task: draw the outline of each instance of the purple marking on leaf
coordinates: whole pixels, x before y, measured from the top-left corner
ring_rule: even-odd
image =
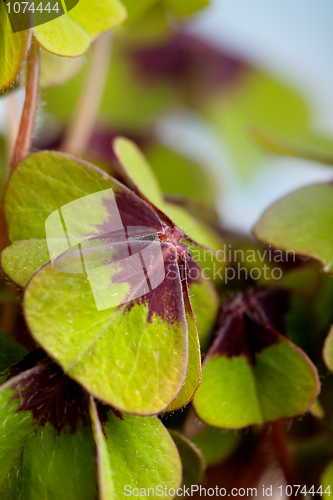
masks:
[[[182,287],[181,278],[178,263],[178,255],[175,247],[169,245],[167,249],[164,252],[165,279],[160,286],[146,295],[145,299],[149,305],[148,321],[150,322],[154,314],[160,317],[169,324],[181,323],[186,324],[185,312]]]
[[[217,333],[217,337],[209,351],[207,356],[212,356],[215,354],[224,355],[229,358],[243,356],[247,357],[252,364],[252,355],[249,346],[244,323],[244,314],[236,314],[229,316],[224,325]]]
[[[87,247],[82,250],[83,259],[97,306],[101,292],[103,301],[107,295],[112,298],[105,308],[118,306],[129,310],[136,304],[148,304],[148,314],[147,321],[151,322],[155,314],[170,324],[183,321],[184,315],[184,306],[182,298],[182,280],[184,280],[183,266],[179,261],[177,249],[174,244],[159,240],[158,236],[149,228],[131,227],[128,241],[112,242]],[[123,288],[117,290],[117,285],[128,284],[129,288],[127,294],[123,296]],[[62,256],[65,265],[66,255]],[[68,252],[69,259],[73,252]],[[106,259],[109,252],[110,258]],[[134,238],[134,233],[138,239]]]
[[[253,302],[256,309],[260,316],[262,321],[275,330],[282,334],[286,334],[285,316],[289,310],[290,306],[290,291],[283,289],[279,289],[259,288],[253,296]]]
[[[278,333],[271,328],[263,324],[259,321],[253,316],[249,313],[244,313],[244,324],[247,335],[250,351],[252,355],[252,360],[254,361],[254,356],[262,351],[267,348],[280,342],[280,337]]]
[[[222,309],[221,318],[222,324],[230,314],[242,313],[249,312],[262,323],[268,327],[281,333],[285,331],[284,317],[289,308],[290,294],[288,290],[280,289],[276,289],[265,287],[258,287],[258,288],[250,290],[246,292],[237,294],[235,298],[225,304]]]
[[[190,254],[187,254],[186,259],[186,280],[189,287],[193,284],[199,284],[203,282],[204,278],[203,273],[204,275],[204,272],[201,267]]]
[[[105,437],[107,436],[106,435],[104,431],[103,425],[107,423],[108,419],[109,412],[112,411],[117,418],[123,421],[124,421],[124,417],[120,411],[109,406],[104,403],[97,400],[95,400],[95,402],[100,422],[102,425],[102,429]]]
[[[170,325],[177,323],[186,325],[182,285],[178,262],[178,255],[175,246],[164,242],[160,243],[162,249],[165,278],[159,286],[153,290],[139,298],[119,307],[126,307],[127,310],[131,309],[135,304],[140,304],[148,306],[147,322],[152,322],[154,316],[160,317],[164,321]]]
[[[163,224],[161,220],[152,208],[143,200],[130,190],[125,189],[122,191],[115,191],[115,197],[118,208],[124,227],[133,226],[146,226],[161,232]]]
[[[278,334],[258,321],[251,315],[247,313],[241,313],[230,316],[224,326],[218,331],[218,335],[216,339],[208,353],[209,358],[215,354],[223,355],[230,358],[243,356],[247,358],[249,364],[255,365],[255,356],[266,348],[279,342],[279,338]]]
[[[97,198],[95,203],[101,203],[108,214],[102,224],[95,224],[96,231],[83,242],[80,250],[98,310],[125,305],[129,308],[136,303],[149,303],[147,321],[151,322],[155,314],[170,324],[186,322],[182,292],[182,280],[187,281],[185,263],[188,256],[187,247],[179,242],[185,234],[176,226],[163,223],[152,207],[134,193],[120,185],[108,196]],[[58,269],[70,269],[73,252],[58,258]],[[200,275],[200,269],[193,259],[189,259],[188,270],[193,269]],[[124,287],[118,285],[128,284],[128,293],[124,297]],[[118,229],[123,225],[123,230]],[[66,258],[68,263],[66,268]]]
[[[258,289],[248,292],[239,294],[231,301],[224,306],[221,314],[222,325],[217,333],[217,337],[208,354],[209,357],[215,354],[224,355],[230,358],[240,356],[245,356],[250,364],[255,364],[255,355],[272,345],[277,344],[280,340],[280,336],[276,328],[278,326],[284,326],[283,317],[288,308],[288,302],[289,294],[282,290],[266,289]]]
[[[85,426],[90,423],[88,400],[87,394],[81,386],[65,375],[61,368],[57,365],[40,349],[29,354],[19,363],[11,368],[8,378],[11,379],[12,377],[22,373],[22,378],[11,386],[18,392],[12,399],[20,399],[20,406],[18,411],[31,411],[34,419],[38,422],[39,425],[44,426],[49,423],[55,428],[58,434],[64,429],[68,429],[73,435],[79,423]],[[30,371],[25,378],[24,374],[26,370]],[[33,372],[29,370],[35,367]]]
[[[124,242],[112,243],[105,245],[90,247],[83,250],[84,262],[98,309],[104,309],[117,306],[134,300],[149,293],[149,291],[159,286],[165,278],[164,261],[162,247],[167,249],[167,245],[160,242],[148,228],[137,228],[143,231],[138,231],[138,240],[130,238]],[[128,284],[128,289],[125,296],[123,286],[116,285]],[[130,230],[136,230],[133,226]]]

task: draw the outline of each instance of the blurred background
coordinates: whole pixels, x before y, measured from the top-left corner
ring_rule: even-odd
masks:
[[[176,178],[173,183],[166,178],[180,172],[191,186],[179,188],[179,195],[197,198],[195,191],[202,189],[201,202],[216,200],[215,207],[225,228],[249,232],[264,209],[275,200],[300,186],[333,178],[331,168],[317,162],[272,154],[251,136],[253,128],[274,134],[279,140],[287,138],[299,146],[322,151],[332,151],[333,123],[333,33],[331,25],[333,6],[331,0],[283,0],[276,2],[261,0],[212,0],[211,5],[185,21],[169,20],[158,4],[141,16],[135,11],[126,28],[116,33],[95,136],[86,155],[91,159],[112,160],[112,154],[109,150],[110,137],[118,133],[128,135],[138,141],[156,168],[165,192],[175,193]],[[76,108],[90,61],[90,53],[77,60],[66,60],[43,53],[44,87],[38,113],[35,147],[57,147],[67,121]],[[2,155],[10,116],[12,134],[19,116],[24,94],[21,87],[0,100],[0,126]],[[192,160],[211,175],[204,182],[187,174],[195,167],[185,159]],[[48,78],[53,72],[57,63],[59,77],[55,82]],[[172,152],[180,153],[181,157],[173,156]]]
[[[333,4],[328,0],[322,0],[319,4],[311,0],[282,0],[278,2],[268,2],[264,0],[212,0],[211,5],[189,28],[189,32],[201,37],[213,45],[234,54],[289,86],[303,99],[307,106],[310,118],[310,127],[314,131],[333,138],[333,34],[331,22],[333,14]],[[242,181],[233,168],[226,144],[222,144],[211,129],[205,128],[204,135],[206,139],[205,146],[206,150],[211,152],[211,162],[217,171],[222,172],[225,189],[219,205],[219,210],[228,226],[249,230],[257,220],[263,210],[276,199],[303,185],[333,179],[331,169],[315,162],[289,158],[262,158],[256,171],[249,166],[249,173],[246,183]],[[166,122],[165,129],[171,135],[171,129],[175,126],[175,119],[169,128]],[[187,127],[186,119],[182,129],[185,137]]]

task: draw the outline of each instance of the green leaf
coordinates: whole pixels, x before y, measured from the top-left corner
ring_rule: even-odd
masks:
[[[97,309],[90,282],[82,275],[69,275],[58,272],[49,265],[36,274],[28,286],[25,298],[25,311],[32,334],[44,348],[72,376],[98,397],[123,410],[141,414],[149,414],[164,410],[178,394],[185,380],[188,353],[187,327],[178,267],[171,259],[174,254],[173,246],[163,243],[161,247],[165,266],[173,266],[172,272],[176,272],[178,279],[167,278],[150,296],[126,306]],[[61,208],[64,215],[64,206],[71,202],[79,203],[83,196],[112,188],[117,199],[125,226],[143,225],[158,229],[160,222],[154,211],[132,192],[95,167],[67,156],[55,153],[40,153],[30,157],[19,165],[12,176],[6,193],[5,206],[11,240],[26,238],[45,239],[45,220]],[[86,206],[88,213],[94,210],[95,223],[84,228],[74,212],[71,222],[84,232],[99,235],[106,216],[105,208],[92,207],[85,201],[79,212],[82,219],[82,207]],[[25,265],[24,258],[16,260],[15,273],[23,273],[25,282],[36,267]],[[124,295],[122,302],[129,302],[132,285],[122,280],[120,293]],[[85,248],[89,255],[100,259],[97,242],[95,247]],[[77,251],[67,253],[61,262],[68,263],[77,256]],[[123,262],[117,270],[126,272]],[[44,249],[41,253],[40,265],[45,256]],[[105,359],[102,370],[100,366],[100,359]],[[105,348],[110,354],[105,358]],[[146,370],[148,359],[150,370]],[[14,199],[15,210],[11,207]]]
[[[217,179],[213,172],[191,159],[161,145],[155,144],[146,151],[147,158],[157,178],[162,191],[165,197],[171,202],[181,206],[187,210],[194,216],[211,224],[218,225],[218,215],[216,209],[216,204],[219,193],[221,190]]]
[[[0,373],[3,373],[6,369],[19,362],[28,352],[25,347],[13,339],[11,336],[4,332],[0,331]]]
[[[187,364],[187,328],[185,318],[180,317],[170,324],[167,319],[169,314],[174,315],[168,306],[169,296],[164,296],[163,286],[156,289],[157,295],[153,300],[158,303],[166,304],[163,311],[165,318],[151,311],[149,302],[134,301],[130,304],[98,311],[90,285],[86,278],[61,273],[54,270],[51,265],[47,265],[34,276],[26,289],[24,304],[25,315],[34,338],[59,363],[66,373],[76,380],[98,398],[121,410],[147,415],[156,413],[165,409],[178,394],[184,382]],[[175,300],[181,309],[182,297],[168,288],[165,293],[175,293]],[[177,280],[172,280],[173,286],[177,287]]]
[[[145,418],[118,414],[109,411],[105,422],[101,423],[95,403],[92,400],[92,415],[97,451],[100,500],[109,500],[122,497],[136,488],[142,493],[146,490],[146,497],[148,488],[161,488],[162,492],[159,497],[166,500],[174,496],[167,493],[170,488],[178,489],[181,482],[181,463],[177,449],[169,434],[157,417],[149,417]],[[166,488],[167,494],[164,494]]]
[[[197,269],[197,274],[192,276],[198,276],[198,279],[191,281],[191,278],[189,281],[189,290],[190,300],[195,320],[202,349],[206,349],[207,347],[215,325],[220,305],[220,301],[215,287],[210,279],[205,274],[199,266],[192,263],[192,267],[190,273]]]
[[[96,493],[95,450],[91,428],[78,427],[74,435],[63,431],[58,435],[55,428],[48,424],[43,427],[39,427],[26,444],[19,464],[11,470],[4,484],[8,491],[15,493],[20,492],[20,497],[30,500],[37,498],[60,498],[64,500],[91,500],[95,498]]]
[[[257,239],[265,243],[289,252],[293,252],[315,258],[322,263],[326,272],[333,272],[333,242],[331,236],[331,229],[333,225],[333,185],[314,185],[303,188],[279,200],[266,210],[254,229],[254,233]]]
[[[317,296],[315,298],[313,305],[318,331],[327,331],[332,323],[331,306],[333,302],[333,279],[331,274],[320,273],[320,268],[317,272],[319,277],[318,290]],[[316,260],[314,264],[318,264]]]
[[[33,274],[47,263],[50,261],[49,253],[46,240],[40,239],[42,240],[26,240],[15,242],[4,250],[1,255],[1,266],[3,271],[9,276],[11,280],[19,286],[24,288]]]
[[[201,381],[201,360],[199,338],[196,324],[191,306],[187,297],[185,297],[185,303],[186,319],[188,331],[188,365],[184,384],[176,399],[168,406],[167,411],[173,411],[184,406],[190,402],[199,386]]]
[[[104,172],[96,167],[87,163],[61,153],[49,152],[40,152],[27,158],[14,171],[6,190],[4,204],[10,239],[14,244],[3,251],[2,262],[5,271],[12,280],[20,286],[25,286],[29,279],[39,268],[50,260],[46,242],[45,222],[49,215],[62,206],[86,195],[110,188],[120,189],[120,185]]]
[[[271,151],[281,155],[303,158],[311,161],[315,161],[329,165],[333,165],[333,141],[309,133],[304,135],[301,141],[297,142],[293,142],[270,133],[255,129],[252,132],[252,136],[261,144]]]
[[[162,193],[156,177],[150,166],[136,145],[131,140],[120,138],[115,140],[115,151],[122,168],[123,173],[140,195],[149,202],[151,202],[160,209],[183,231],[192,239],[198,243],[214,250],[219,250],[222,244],[220,239],[217,234],[202,222],[196,219],[183,208],[177,205],[169,203],[163,201]]]
[[[4,201],[6,217],[11,241],[16,242],[2,253],[2,261],[5,271],[12,280],[21,286],[25,285],[35,271],[50,260],[47,249],[46,241],[45,222],[49,215],[63,206],[84,196],[111,188],[119,192],[123,192],[123,187],[106,173],[94,166],[61,153],[47,152],[42,152],[30,156],[18,166],[10,180]]]
[[[0,477],[0,485],[2,485],[11,469],[19,457],[29,437],[33,431],[33,425],[32,412],[28,411],[22,411],[18,412],[20,405],[20,400],[14,387],[22,382],[26,376],[27,372],[16,377],[7,382],[0,387]]]
[[[134,188],[148,201],[159,207],[163,204],[163,197],[157,180],[146,159],[137,146],[131,141],[125,138],[117,138],[114,142],[114,149],[120,163],[121,163],[122,169]]]
[[[157,178],[162,191],[165,195],[183,198],[196,201],[203,204],[214,205],[218,194],[217,183],[212,172],[205,169],[199,164],[191,159],[161,145],[155,145],[147,150],[147,158]]]
[[[12,242],[21,240],[40,239],[46,239],[45,224],[47,217],[64,205],[86,195],[110,188],[120,189],[120,185],[104,172],[97,167],[64,154],[53,152],[41,152],[30,156],[17,167],[12,175],[6,191],[4,203],[10,238]]]
[[[58,435],[54,427],[47,423],[46,426],[38,429],[35,435],[28,442],[24,450],[23,467],[23,481],[25,492],[28,498],[47,496],[56,498],[60,496],[63,500],[90,500],[94,497],[96,490],[95,461],[95,450],[92,432],[89,427],[83,428],[78,426],[74,434],[63,431]]]
[[[78,57],[74,59],[58,56],[46,51],[41,51],[40,58],[40,77],[39,81],[41,89],[61,85],[75,76],[81,69],[84,61],[84,57]],[[21,85],[25,85],[26,71],[26,64],[20,76],[20,81]]]
[[[163,4],[164,4],[166,8],[179,17],[192,15],[192,14],[206,6],[209,5],[209,0],[187,0],[186,2],[182,0],[163,0]]]
[[[154,2],[154,5],[148,11],[143,18],[140,19],[131,29],[126,32],[126,44],[129,40],[132,43],[155,43],[164,37],[170,34],[171,28],[167,13],[160,2],[158,3]],[[128,17],[123,26],[128,26],[131,21],[130,20],[131,15],[128,11]],[[142,11],[138,13],[141,14]]]
[[[312,406],[309,411],[313,417],[319,420],[321,420],[325,418],[325,413],[324,409],[321,404],[318,397]]]
[[[11,85],[13,83],[20,72],[24,61],[28,53],[31,41],[31,30],[15,33],[13,33],[10,25],[4,2],[0,2],[0,90]]]
[[[202,481],[205,470],[205,462],[201,453],[199,449],[188,439],[183,435],[178,432],[174,431],[169,431],[178,449],[180,456],[182,464],[183,475],[182,476],[182,486],[186,488],[191,487],[191,485],[197,485]]]
[[[199,417],[210,425],[223,428],[241,428],[247,426],[299,415],[310,409],[319,391],[319,381],[317,371],[307,356],[298,348],[283,336],[264,326],[251,317],[234,316],[225,326],[213,345],[204,363],[202,383],[194,398],[194,406]]]
[[[19,457],[14,463],[0,489],[1,497],[7,500],[15,500],[20,497],[30,500],[37,498],[61,498],[65,500],[91,500],[95,497],[96,491],[95,460],[95,452],[91,429],[77,429],[74,435],[62,432],[58,436],[56,431],[49,423],[44,427],[39,427],[29,438]]]
[[[124,23],[124,26],[131,27],[140,21],[149,11],[153,6],[159,2],[159,0],[122,0],[122,3],[125,7],[127,11],[128,15],[127,19]]]
[[[40,365],[23,372],[6,382],[0,389],[0,497],[9,500],[20,498],[31,500],[38,498],[61,498],[65,500],[85,499],[90,500],[94,499],[96,494],[95,449],[91,427],[78,425],[72,435],[69,426],[58,432],[55,428],[38,416],[39,407],[34,410],[27,410],[31,397],[37,395],[34,391],[36,380],[45,376],[44,369]],[[39,395],[39,404],[45,402],[45,392]],[[25,400],[25,391],[31,391],[29,400]],[[49,381],[43,389],[50,390]],[[59,394],[55,393],[54,398],[58,400]],[[46,413],[51,409],[46,404]]]
[[[125,6],[128,13],[128,17],[123,26],[130,27],[135,25],[151,12],[152,7],[159,3],[165,8],[177,16],[181,17],[190,15],[209,4],[209,0],[188,0],[185,2],[181,0],[122,0],[122,2]]]
[[[192,439],[196,446],[200,449],[205,461],[208,466],[216,464],[227,458],[237,447],[240,441],[240,435],[235,431],[229,431],[223,430],[209,426],[206,426],[203,431]]]
[[[34,35],[40,45],[47,51],[60,56],[75,57],[81,55],[86,51],[93,40],[101,33],[121,24],[126,18],[126,11],[121,2],[117,0],[101,0],[93,3],[88,0],[80,0],[76,6],[66,14],[53,20],[34,28]]]
[[[325,362],[326,365],[330,371],[333,371],[333,325],[330,329],[329,333],[325,341],[323,351],[323,358]]]
[[[46,88],[63,84],[66,81],[74,77],[82,67],[84,61],[84,57],[77,57],[73,60],[66,57],[60,57],[45,51],[41,53],[41,63],[40,84],[41,88]]]
[[[326,467],[322,475],[320,482],[321,485],[322,483],[323,491],[323,497],[325,500],[329,500],[331,495],[333,491],[333,461],[330,461]],[[327,493],[326,489],[328,489]]]

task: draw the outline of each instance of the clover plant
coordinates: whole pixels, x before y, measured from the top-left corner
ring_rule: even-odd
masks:
[[[0,219],[1,280],[0,285],[0,500],[112,500],[132,496],[158,496],[165,499],[197,494],[199,485],[230,495],[231,489],[259,488],[261,478],[276,466],[282,471],[280,496],[330,496],[333,477],[332,375],[333,367],[333,183],[304,187],[269,206],[254,227],[253,237],[225,230],[216,212],[221,191],[217,177],[199,158],[190,158],[161,141],[155,124],[167,109],[188,109],[223,137],[235,170],[247,179],[265,154],[281,154],[333,164],[332,140],[311,130],[309,106],[295,90],[243,61],[208,45],[183,29],[190,17],[209,3],[205,0],[83,0],[59,2],[0,2],[0,96],[11,113],[15,112],[15,87],[25,87],[25,101],[17,131],[8,119],[6,137],[0,137],[1,200]],[[43,128],[35,128],[39,102],[44,101]]]

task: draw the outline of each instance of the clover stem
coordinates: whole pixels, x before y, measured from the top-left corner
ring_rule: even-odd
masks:
[[[33,41],[31,45],[27,61],[26,95],[19,128],[18,134],[15,145],[14,152],[10,168],[10,174],[18,164],[29,154],[31,146],[33,135],[35,119],[38,101],[40,68],[40,54],[37,42]]]
[[[9,166],[13,157],[16,140],[18,135],[19,123],[19,112],[15,92],[11,92],[6,99],[6,153],[7,165]]]
[[[80,156],[84,154],[94,129],[107,75],[108,63],[111,55],[112,45],[112,32],[105,32],[94,42],[92,58],[88,74],[78,106],[68,127],[62,144],[60,148],[63,151],[72,154],[76,156]]]
[[[286,437],[288,422],[282,420],[271,423],[271,439],[272,445],[275,451],[276,457],[278,461],[286,480],[288,485],[294,485],[301,484],[298,479],[297,475]]]

